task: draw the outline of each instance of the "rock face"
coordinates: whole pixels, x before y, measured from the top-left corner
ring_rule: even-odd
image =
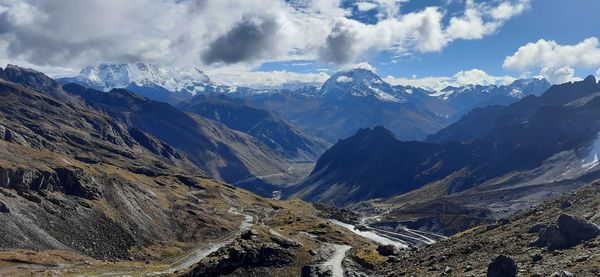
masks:
[[[488,266],[487,275],[489,277],[512,277],[517,276],[517,265],[513,259],[509,256],[501,255],[495,258]]]
[[[101,188],[93,177],[80,169],[61,167],[57,168],[52,171],[42,171],[34,169],[20,168],[13,169],[0,167],[0,187],[13,189],[19,192],[35,191],[40,192],[57,191],[62,192],[67,195],[73,195],[92,200],[102,198],[102,193]]]
[[[592,239],[600,235],[600,228],[594,224],[584,219],[579,218],[566,214],[562,214],[558,219],[556,225],[552,224],[543,229],[540,234],[538,239],[532,243],[532,246],[547,247],[550,249],[559,249],[568,248],[576,245],[583,241]]]

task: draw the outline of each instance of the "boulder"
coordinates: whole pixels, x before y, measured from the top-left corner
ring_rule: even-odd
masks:
[[[566,214],[560,215],[557,222],[561,233],[570,245],[575,245],[583,241],[589,240],[594,238],[600,235],[600,228],[594,224],[584,219],[579,218]]]
[[[541,231],[540,235],[539,235],[538,239],[530,244],[531,246],[544,247],[548,247],[548,249],[560,249],[568,247],[568,243],[561,233],[557,225],[549,225]]]
[[[393,245],[381,245],[377,247],[377,251],[380,255],[385,256],[395,256],[399,255],[401,251],[400,248],[397,247]]]
[[[10,213],[10,209],[8,208],[6,204],[1,201],[0,202],[0,213]]]
[[[562,249],[572,247],[580,243],[594,238],[600,235],[600,228],[594,224],[584,219],[578,218],[570,215],[562,214],[558,219],[556,225],[549,225],[541,232],[537,240],[531,243],[530,246],[544,247],[548,247],[548,249]]]
[[[517,276],[518,268],[517,270],[517,265],[513,259],[509,256],[503,255],[499,255],[488,265],[487,276],[490,277],[512,277]]]

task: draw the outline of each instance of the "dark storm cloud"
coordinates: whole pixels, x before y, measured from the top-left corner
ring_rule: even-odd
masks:
[[[329,35],[326,40],[325,45],[320,48],[318,53],[319,57],[322,61],[328,62],[336,64],[346,64],[352,62],[355,58],[355,51],[352,49],[356,39],[354,34],[347,29],[343,28],[342,24],[336,24]]]
[[[274,18],[262,18],[246,18],[227,33],[218,38],[208,45],[208,49],[202,56],[202,60],[208,64],[222,62],[220,63],[230,64],[257,60],[263,58],[268,57],[277,46],[276,35],[280,28],[277,22]]]

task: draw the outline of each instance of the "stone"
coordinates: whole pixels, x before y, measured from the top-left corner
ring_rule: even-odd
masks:
[[[572,277],[576,276],[572,273],[568,271],[563,270],[563,271],[558,272],[554,272],[551,276],[552,277]]]
[[[10,209],[8,208],[6,204],[1,201],[0,202],[0,213],[10,213]]]
[[[452,274],[452,268],[448,266],[446,266],[443,271],[442,274],[447,276]]]
[[[571,247],[583,241],[586,241],[594,238],[600,235],[600,228],[594,224],[584,219],[579,218],[566,214],[560,215],[557,222],[561,233]]]
[[[248,229],[248,230],[243,231],[241,235],[241,238],[245,240],[250,240],[259,235],[256,231],[252,229]]]
[[[542,260],[543,258],[543,256],[541,254],[537,253],[532,255],[531,254],[531,258],[533,262],[537,262]]]
[[[551,250],[568,248],[576,245],[583,241],[586,241],[594,238],[600,235],[600,228],[594,224],[584,219],[579,218],[566,214],[562,214],[558,219],[556,225],[549,225],[541,232],[537,240],[531,243],[530,246],[547,247]]]
[[[583,217],[584,219],[589,220],[594,217],[595,213],[593,212],[588,212],[584,214]]]
[[[567,247],[568,243],[561,233],[557,225],[549,225],[541,232],[537,240],[531,243],[530,246],[544,247],[548,247],[548,249],[561,249]]]
[[[565,209],[571,207],[572,205],[572,203],[568,201],[563,201],[560,206],[561,209]]]
[[[487,276],[490,277],[512,277],[517,276],[518,269],[517,265],[513,259],[509,256],[503,255],[499,255],[488,265]]]
[[[385,256],[397,256],[401,251],[399,248],[393,245],[380,245],[377,247],[377,251],[380,255]]]

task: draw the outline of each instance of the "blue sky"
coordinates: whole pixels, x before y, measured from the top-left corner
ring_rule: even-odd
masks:
[[[503,68],[503,63],[506,57],[514,54],[518,48],[528,43],[537,41],[541,39],[552,40],[562,45],[572,45],[580,42],[587,38],[600,36],[600,20],[598,20],[598,11],[600,11],[600,1],[594,0],[533,0],[526,11],[508,21],[494,33],[481,39],[473,40],[457,40],[452,42],[445,48],[439,52],[427,53],[416,53],[398,58],[394,58],[395,53],[388,51],[372,54],[362,61],[367,62],[376,68],[378,73],[382,76],[408,77],[414,75],[418,77],[433,76],[451,76],[460,71],[478,68],[492,75],[509,75],[517,77],[525,72]],[[267,62],[256,70],[286,70],[296,72],[314,72],[325,68],[333,71],[337,68],[314,61],[298,62]],[[402,12],[408,12],[421,10],[428,6],[444,5],[448,1],[432,0],[410,1],[401,7]],[[596,73],[598,67],[575,67],[574,68],[580,77]],[[449,14],[460,12],[464,7],[463,3],[456,2],[447,6]],[[539,71],[532,71],[530,75],[537,75]]]

